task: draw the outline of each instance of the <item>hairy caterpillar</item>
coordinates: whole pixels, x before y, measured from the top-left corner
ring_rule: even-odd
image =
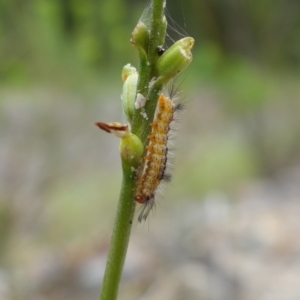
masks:
[[[171,179],[171,174],[167,172],[168,152],[168,145],[169,133],[171,128],[170,125],[173,121],[175,112],[183,108],[183,104],[175,104],[173,101],[173,97],[175,93],[171,91],[169,98],[162,93],[159,97],[153,122],[151,124],[151,132],[148,138],[149,142],[147,148],[146,154],[139,170],[138,169],[137,183],[135,195],[135,201],[144,205],[137,220],[139,221],[146,220],[151,210],[155,204],[155,196],[158,188],[162,180],[169,182]]]

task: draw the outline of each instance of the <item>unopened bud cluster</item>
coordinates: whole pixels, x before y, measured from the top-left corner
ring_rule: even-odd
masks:
[[[155,70],[155,75],[151,80],[151,85],[149,82],[149,90],[155,83],[159,84],[160,88],[173,78],[190,64],[192,57],[191,50],[194,44],[194,39],[190,37],[186,37],[176,42],[168,49],[164,50],[163,46],[167,25],[167,19],[163,16],[160,29],[157,33],[159,45],[157,48],[156,58],[151,63]],[[145,115],[144,107],[148,98],[142,92],[137,90],[139,78],[137,70],[129,64],[123,67],[121,76],[124,83],[121,98],[123,111],[126,118],[130,125],[132,125],[135,111],[141,109],[140,113]],[[120,150],[123,166],[128,167],[136,167],[141,159],[143,152],[143,144],[139,137],[131,133],[128,125],[123,125],[117,122],[109,123],[103,123],[99,122],[95,124],[107,132],[112,133],[121,138]],[[150,62],[148,57],[150,46],[150,31],[144,22],[139,21],[132,33],[130,42],[137,49],[140,59],[141,65],[150,66]]]
[[[194,39],[191,37],[185,37],[174,43],[170,48],[165,51],[163,47],[165,34],[167,26],[167,20],[163,15],[160,31],[157,33],[159,37],[160,46],[158,46],[155,64],[156,73],[154,78],[156,79],[148,85],[150,86],[159,82],[160,86],[164,85],[189,65],[192,60],[192,55],[191,50],[194,44]],[[122,101],[123,111],[129,123],[132,124],[135,109],[143,109],[147,99],[147,95],[142,95],[141,91],[137,91],[139,75],[135,68],[128,64],[123,69],[122,74],[122,78],[124,82],[122,96]],[[148,55],[150,40],[150,32],[146,24],[141,21],[139,21],[132,33],[130,41],[137,50],[139,54],[141,63],[146,61],[146,65],[150,65],[148,59]],[[143,98],[146,101],[139,101]]]
[[[191,50],[194,44],[194,39],[191,37],[187,37],[183,38],[176,42],[167,50],[161,54],[161,49],[164,42],[164,38],[167,26],[167,21],[164,15],[163,17],[161,27],[158,33],[160,45],[157,54],[156,60],[156,64],[157,78],[159,78],[165,83],[175,76],[185,68],[189,65],[192,60],[192,55]],[[150,32],[146,25],[140,20],[132,33],[131,40],[130,40],[133,45],[137,50],[139,54],[141,61],[146,59],[148,63],[148,55],[150,43]]]

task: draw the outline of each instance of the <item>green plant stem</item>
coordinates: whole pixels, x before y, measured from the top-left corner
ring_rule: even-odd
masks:
[[[129,176],[124,174],[120,196],[119,202],[112,235],[110,248],[109,252],[100,296],[100,300],[112,300],[117,299],[118,290],[127,251],[135,208],[135,201],[133,201],[134,185],[133,175]]]
[[[135,187],[135,179],[132,170],[123,164],[123,179],[117,213],[115,220],[107,262],[100,296],[100,300],[116,300],[128,246],[129,240],[135,209],[134,193]],[[153,118],[159,91],[162,87],[154,85],[149,92],[149,84],[152,78],[156,76],[157,45],[158,47],[164,39],[161,33],[162,21],[165,0],[152,0],[152,10],[150,34],[150,42],[148,52],[148,63],[141,63],[139,76],[138,91],[144,95],[147,95],[148,100],[145,109],[148,119],[143,118],[138,110],[136,110],[133,117],[132,132],[140,137],[145,146],[150,129],[150,123]],[[159,31],[161,34],[157,34]]]

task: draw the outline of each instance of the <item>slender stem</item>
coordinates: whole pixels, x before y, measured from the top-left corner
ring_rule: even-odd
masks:
[[[150,65],[150,76],[156,76],[156,69],[155,65],[157,58],[157,47],[159,46],[162,39],[161,34],[162,34],[160,28],[161,30],[163,20],[165,0],[153,0],[152,15],[151,23],[150,40],[148,54]]]
[[[133,176],[127,176],[124,174],[120,197],[112,235],[110,248],[108,256],[106,268],[100,296],[100,300],[112,300],[117,299],[118,290],[127,251],[135,208],[135,201],[133,201],[134,183]]]
[[[123,162],[123,179],[118,208],[112,235],[110,248],[100,296],[100,300],[116,300],[120,281],[127,251],[135,209],[134,193],[135,185],[135,180],[131,168],[125,167]],[[137,134],[145,145],[150,129],[150,123],[153,118],[159,91],[162,87],[154,85],[149,92],[149,84],[152,78],[156,76],[157,47],[165,37],[162,37],[162,20],[164,8],[165,0],[152,0],[152,10],[150,34],[150,42],[148,52],[148,63],[141,63],[139,76],[138,91],[144,95],[147,95],[148,100],[145,109],[148,119],[143,118],[138,110],[136,110],[133,118],[132,133]],[[159,31],[161,34],[157,34]]]

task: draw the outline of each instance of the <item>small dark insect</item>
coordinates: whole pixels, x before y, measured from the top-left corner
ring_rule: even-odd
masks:
[[[166,50],[163,46],[158,46],[157,48],[157,52],[158,56],[162,56]]]

